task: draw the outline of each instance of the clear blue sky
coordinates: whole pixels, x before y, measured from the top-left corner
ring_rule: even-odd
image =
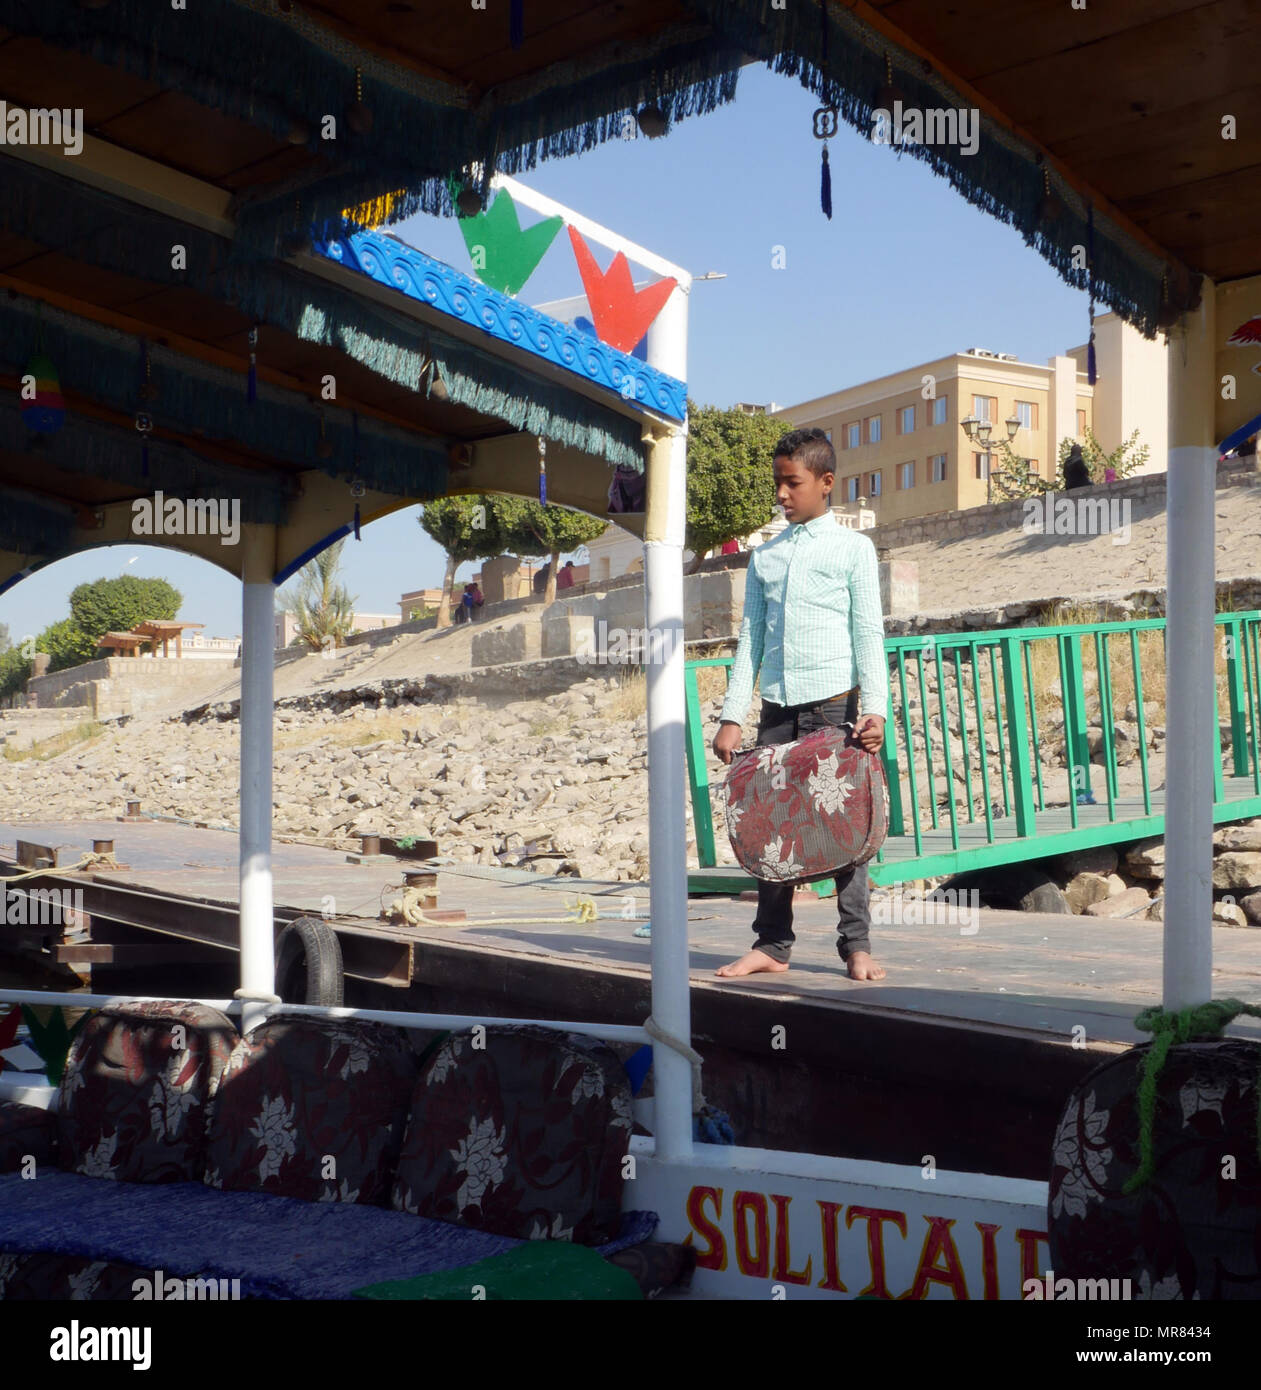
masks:
[[[830,145],[834,216],[825,220],[819,206],[820,151],[810,126],[817,100],[791,79],[751,66],[742,72],[737,101],[711,115],[683,121],[665,139],[612,142],[574,159],[543,162],[524,182],[696,274],[721,270],[728,278],[694,285],[690,305],[689,393],[696,402],[727,407],[739,400],[789,405],[967,347],[980,346],[1038,363],[1086,340],[1087,298],[1065,284],[1016,232],[971,207],[922,163],[866,141],[845,126]],[[240,629],[239,583],[206,562],[150,546],[110,547],[49,566],[0,597],[0,617],[16,640],[68,614],[67,593],[79,582],[125,573],[168,578],[186,597],[180,617],[204,623],[208,634],[234,636]],[[347,581],[361,611],[395,613],[401,591],[440,584],[445,560],[408,510],[366,527],[362,544],[348,539],[344,553]],[[567,235],[560,234],[521,295],[535,303],[582,293]],[[420,217],[396,229],[405,239],[459,268],[469,269],[468,255],[455,220]],[[786,269],[772,269],[772,249],[785,247]]]

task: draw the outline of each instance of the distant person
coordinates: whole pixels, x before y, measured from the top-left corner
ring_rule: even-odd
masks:
[[[477,620],[477,611],[484,605],[484,596],[477,582],[473,581],[466,585],[462,601],[468,612],[469,621]]]
[[[1081,445],[1073,444],[1064,466],[1064,485],[1066,490],[1070,490],[1090,486],[1092,482],[1091,476],[1082,454]]]
[[[465,584],[453,615],[453,619],[456,624],[462,624],[470,621],[471,611],[471,603],[469,595],[469,585]]]
[[[533,591],[535,595],[543,595],[546,589],[547,584],[550,571],[550,561],[537,571],[533,578]]]
[[[720,554],[724,556],[739,553],[739,545],[737,539],[731,538],[721,547]]]
[[[575,582],[574,575],[574,566],[572,560],[566,562],[565,566],[559,572],[557,578],[557,589],[567,589],[573,586]]]
[[[1116,481],[1117,477],[1116,469],[1112,467],[1107,467],[1105,470],[1105,483],[1113,483]]]

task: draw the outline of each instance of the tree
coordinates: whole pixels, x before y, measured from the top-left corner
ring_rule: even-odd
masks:
[[[290,613],[296,618],[297,640],[314,650],[322,650],[330,644],[337,647],[352,629],[354,599],[338,580],[341,553],[345,543],[344,538],[326,548],[300,570],[297,577],[297,587],[278,596],[281,611]]]
[[[990,446],[990,496],[997,500],[1029,498],[1053,490],[1055,482],[1044,479],[1031,469],[1031,461],[1016,454],[1009,441],[1004,440]]]
[[[506,552],[521,556],[550,556],[550,564],[544,598],[545,606],[555,600],[559,556],[563,553],[572,551],[603,534],[609,524],[606,519],[556,504],[544,505],[535,500],[516,496],[499,495],[492,500],[502,539],[499,553]]]
[[[6,699],[21,693],[31,673],[32,663],[29,657],[24,654],[21,647],[9,647],[0,656],[0,699]]]
[[[484,495],[446,497],[425,504],[418,519],[422,527],[446,552],[447,562],[435,628],[442,629],[451,625],[451,600],[455,573],[460,564],[477,559],[491,558],[503,552],[504,548],[494,509],[494,498]]]
[[[10,630],[7,624],[0,623],[0,654],[8,651],[12,645]]]
[[[165,580],[124,574],[114,579],[103,578],[76,586],[70,596],[70,618],[50,626],[36,641],[37,649],[51,653],[50,671],[62,670],[90,659],[97,649],[100,638],[108,631],[128,631],[138,623],[148,620],[174,620],[182,604],[182,595]]]
[[[1149,460],[1150,446],[1137,444],[1138,428],[1110,454],[1106,452],[1088,425],[1083,436],[1082,455],[1090,472],[1093,484],[1106,482],[1106,469],[1113,468],[1117,481],[1128,477]],[[1071,451],[1073,440],[1061,440],[1056,486],[1056,490],[1062,490],[1064,464]]]
[[[696,406],[689,400],[688,408],[686,544],[696,556],[692,569],[697,569],[708,551],[730,540],[748,535],[771,520],[776,502],[772,468],[774,444],[794,427],[782,417]]]

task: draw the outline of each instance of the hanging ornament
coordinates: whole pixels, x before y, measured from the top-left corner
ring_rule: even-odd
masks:
[[[353,534],[357,542],[361,539],[360,529],[361,523],[360,499],[364,496],[366,490],[365,485],[361,479],[355,478],[351,481],[350,488],[351,495],[355,500],[353,515]]]
[[[247,386],[247,399],[250,404],[255,403],[257,398],[257,347],[259,335],[258,325],[254,324],[250,329],[248,335],[249,354],[248,359]]]
[[[638,291],[634,289],[626,256],[620,250],[614,257],[607,272],[602,272],[581,234],[571,225],[568,230],[597,334],[601,341],[627,354],[633,350],[662,309],[677,284],[674,278],[666,277]]]
[[[148,343],[143,338],[140,342],[140,381],[137,392],[139,402],[132,421],[141,439],[141,473],[144,478],[149,477],[149,437],[153,430],[153,420],[149,408],[150,402],[156,398],[157,392],[151,381],[151,364]]]
[[[539,503],[545,507],[547,503],[546,478],[546,443],[543,437],[539,435],[538,439],[539,461]]]
[[[1088,260],[1090,332],[1087,351],[1087,370],[1088,382],[1092,387],[1096,384],[1097,370],[1094,323],[1095,311],[1094,260],[1094,238],[1093,203],[1088,205],[1088,243],[1087,252]]]
[[[668,132],[668,118],[660,106],[654,103],[643,107],[639,111],[636,118],[638,127],[642,134],[649,139],[659,139]]]
[[[333,446],[326,436],[326,426],[325,413],[321,409],[319,417],[319,437],[316,447],[317,456],[322,459],[327,459],[331,457],[333,452]]]
[[[459,226],[474,264],[474,272],[482,282],[501,293],[516,295],[533,273],[563,225],[562,216],[547,218],[522,231],[514,201],[506,190],[500,190],[487,210],[473,217],[461,216]]]
[[[523,0],[510,0],[510,45],[512,49],[519,49],[523,41]]]
[[[355,100],[346,108],[346,122],[351,132],[357,135],[366,135],[373,129],[373,112],[363,102],[361,69],[355,68]]]
[[[301,202],[299,198],[295,202],[295,226],[282,234],[282,250],[287,255],[295,255],[309,252],[312,248],[312,240],[310,228],[302,225],[302,215]]]
[[[1169,276],[1167,267],[1162,273],[1161,298],[1161,304],[1156,317],[1157,328],[1167,331],[1173,327],[1180,316],[1180,312],[1177,306],[1171,302],[1169,291]]]
[[[813,118],[813,132],[815,137],[823,142],[820,195],[821,199],[821,208],[825,216],[830,220],[832,216],[832,195],[829,156],[827,142],[838,131],[838,113],[835,107],[824,106],[815,110]]]
[[[1051,189],[1049,169],[1043,165],[1043,191],[1037,207],[1037,215],[1040,221],[1049,222],[1057,220],[1060,216],[1063,209],[1059,200]]]
[[[22,390],[21,417],[28,430],[40,435],[52,434],[62,427],[65,417],[65,406],[56,369],[51,359],[38,351],[27,363]],[[26,378],[30,378],[32,394],[27,396]]]
[[[885,79],[877,94],[876,107],[887,111],[893,116],[895,107],[903,101],[903,95],[901,89],[895,86],[890,55],[886,51],[885,58]]]

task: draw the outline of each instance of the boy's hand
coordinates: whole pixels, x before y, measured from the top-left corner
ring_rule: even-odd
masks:
[[[741,732],[741,725],[731,721],[725,721],[721,725],[712,745],[715,754],[723,764],[731,764],[734,750],[739,747]]]
[[[879,753],[883,746],[885,721],[883,717],[869,714],[859,718],[854,729],[854,738],[867,752]]]

